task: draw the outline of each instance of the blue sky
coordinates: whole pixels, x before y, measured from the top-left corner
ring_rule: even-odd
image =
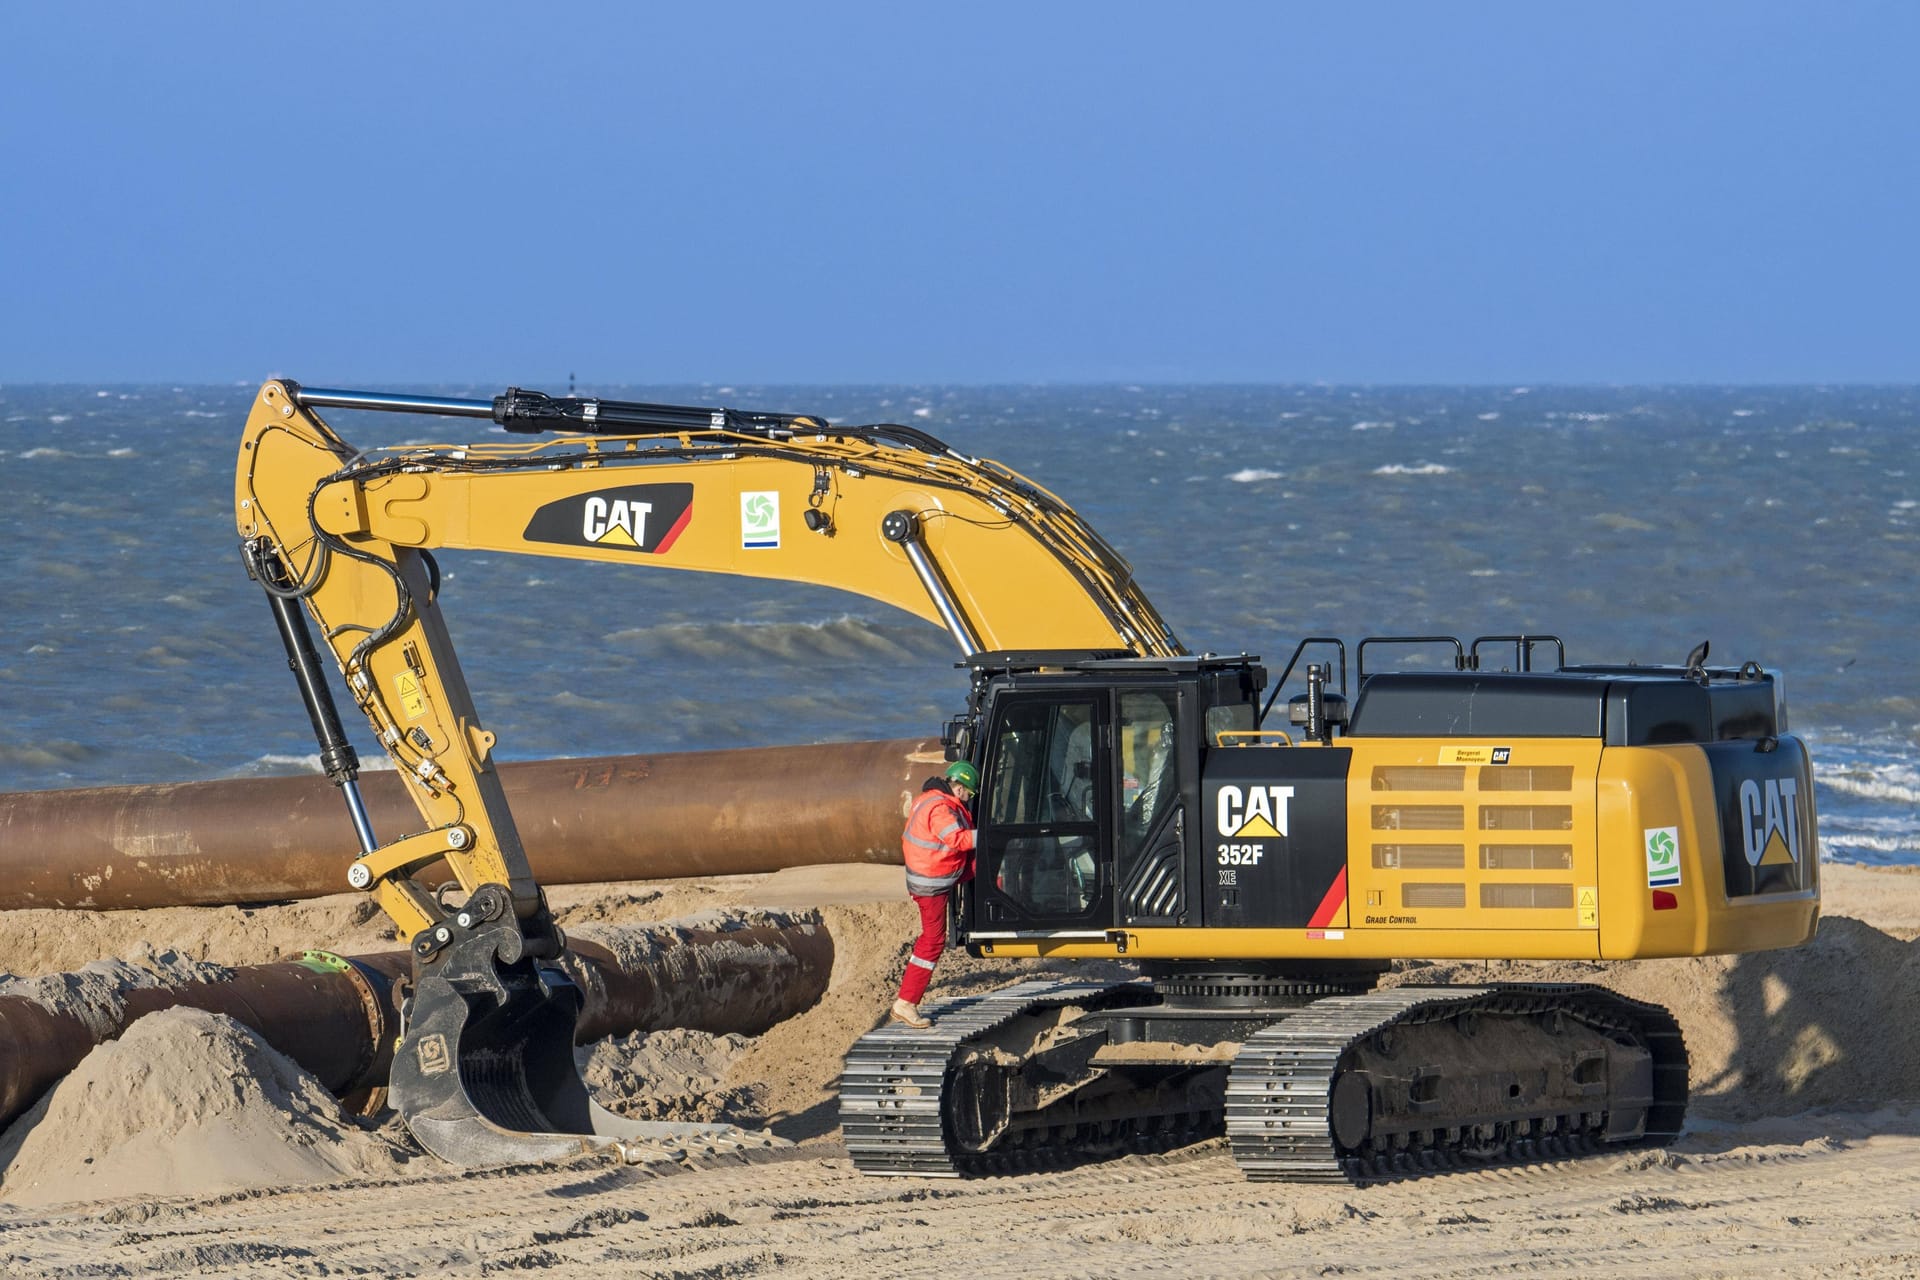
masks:
[[[22,4],[0,7],[0,378],[9,381],[253,381],[274,372],[330,384],[646,382],[1920,382],[1920,74],[1920,6],[1905,4],[846,5]]]

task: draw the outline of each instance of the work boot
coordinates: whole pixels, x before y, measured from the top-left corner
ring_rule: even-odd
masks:
[[[900,1023],[915,1029],[924,1029],[931,1026],[931,1021],[921,1014],[916,1004],[897,998],[891,1009],[889,1016],[891,1021]]]

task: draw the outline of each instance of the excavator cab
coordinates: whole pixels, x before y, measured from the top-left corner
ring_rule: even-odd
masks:
[[[1197,810],[1202,748],[1222,731],[1251,730],[1265,673],[1254,658],[1142,659],[1095,652],[1029,652],[975,655],[975,726],[968,738],[982,769],[976,878],[960,909],[970,938],[1111,939],[1130,926],[1176,926],[1188,922],[1195,886],[1187,846]]]

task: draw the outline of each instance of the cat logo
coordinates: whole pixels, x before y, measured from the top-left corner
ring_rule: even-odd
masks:
[[[1217,829],[1220,835],[1252,839],[1286,837],[1289,833],[1289,807],[1295,790],[1294,786],[1248,786],[1244,792],[1239,786],[1225,785],[1220,788],[1217,798]]]
[[[1800,826],[1797,813],[1797,782],[1791,777],[1742,781],[1738,790],[1738,800],[1746,861],[1753,866],[1799,864],[1801,855],[1798,842]]]
[[[639,548],[645,546],[647,517],[653,509],[651,503],[616,499],[610,502],[600,495],[591,495],[584,502],[582,534],[587,541]]]
[[[693,487],[689,482],[611,487],[550,502],[535,511],[522,536],[528,541],[657,555],[666,553],[689,524],[692,512]]]

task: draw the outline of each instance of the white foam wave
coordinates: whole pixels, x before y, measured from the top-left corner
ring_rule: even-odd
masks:
[[[1867,851],[1890,854],[1901,853],[1920,853],[1920,838],[1913,835],[1895,836],[1838,833],[1832,834],[1822,832],[1820,838],[1823,857],[1831,857],[1840,851]]]
[[[64,424],[72,420],[72,415],[62,414],[54,414],[49,416],[48,420],[51,424],[58,425]]]
[[[1350,429],[1354,431],[1363,431],[1379,429],[1392,429],[1396,424],[1392,421],[1375,421],[1369,420],[1354,423]]]
[[[137,456],[136,451],[130,447],[120,447],[108,451],[108,457],[121,458]]]
[[[23,459],[48,458],[58,458],[70,456],[66,451],[54,447],[43,446],[23,451],[19,456]],[[59,421],[63,419],[55,419]]]
[[[1283,478],[1283,473],[1266,469],[1250,468],[1244,468],[1226,477],[1232,482],[1249,483]]]
[[[1410,476],[1446,475],[1451,473],[1453,469],[1442,464],[1423,462],[1415,465],[1397,464],[1388,464],[1374,468],[1372,474],[1391,476],[1401,475]]]
[[[322,774],[323,768],[318,753],[300,755],[279,753],[266,753],[230,772],[229,776],[239,777],[262,776],[281,776],[291,774]],[[383,754],[363,755],[360,765],[362,771],[392,771],[395,767],[393,762]]]
[[[1892,779],[1853,771],[1832,771],[1816,768],[1816,782],[1836,792],[1865,799],[1894,801],[1907,804],[1920,805],[1920,787]]]
[[[1487,412],[1476,415],[1478,420],[1489,422],[1498,420],[1502,414],[1495,412]]]
[[[847,615],[835,619],[815,622],[673,623],[619,630],[604,636],[605,643],[638,654],[669,652],[701,659],[738,658],[743,652],[798,662],[899,660],[920,661],[937,654],[944,657],[948,652],[945,634],[932,626],[881,624]]]

